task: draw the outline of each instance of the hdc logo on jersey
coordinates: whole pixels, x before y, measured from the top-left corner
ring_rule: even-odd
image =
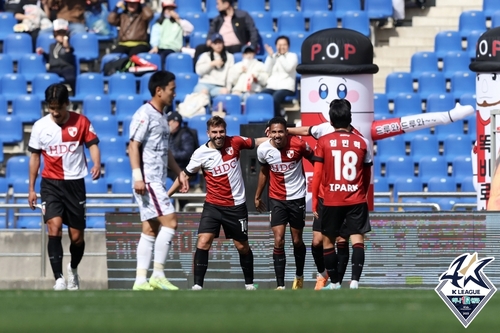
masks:
[[[68,132],[71,137],[75,137],[77,135],[78,131],[79,130],[75,127],[69,127],[68,130]]]
[[[286,163],[280,163],[272,164],[270,165],[270,169],[272,172],[279,173],[284,173],[290,170],[292,170],[296,168],[296,162],[294,161]]]
[[[470,254],[466,253],[454,259],[446,272],[441,275],[439,285],[434,289],[466,329],[468,326],[486,304],[496,291],[496,287],[494,286],[483,272],[484,267],[494,260],[493,256],[477,260],[477,253]]]
[[[233,159],[227,162],[214,167],[213,168],[212,174],[215,176],[220,176],[226,174],[232,169],[236,168],[238,162],[237,161],[234,157]]]
[[[291,157],[292,159],[294,155],[294,151],[292,150],[287,150],[286,153],[287,157],[291,159]]]
[[[232,155],[234,154],[234,150],[233,147],[227,147],[225,150],[228,155]]]

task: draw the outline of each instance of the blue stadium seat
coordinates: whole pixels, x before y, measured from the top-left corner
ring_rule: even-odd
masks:
[[[300,32],[294,31],[296,32],[289,32],[288,36],[290,40],[290,52],[293,52],[297,54],[299,58],[299,62],[300,64],[301,49],[303,42],[308,35],[306,32]],[[271,44],[274,45],[276,44]]]
[[[32,82],[35,76],[40,73],[46,73],[46,69],[44,60],[42,55],[34,54],[25,54],[19,59],[18,66],[18,72],[24,76],[28,82]]]
[[[368,37],[370,36],[370,21],[368,15],[366,11],[350,11],[345,13],[342,17],[342,27],[347,29],[351,29],[356,31]]]
[[[90,62],[95,61],[99,58],[99,42],[96,34],[92,33],[77,33],[71,35],[70,40],[71,45],[74,49],[74,54],[77,58],[78,61]]]
[[[100,141],[99,143],[101,154],[101,160],[106,161],[112,157],[119,157],[126,158],[126,148],[127,148],[126,144],[127,140],[124,137],[116,135],[112,136],[113,135],[103,135],[98,137]]]
[[[413,79],[418,79],[422,73],[427,72],[439,72],[438,65],[438,60],[437,55],[433,52],[429,52],[424,51],[420,52],[417,52],[411,56],[411,74]]]
[[[377,153],[375,158],[380,162],[384,163],[388,161],[391,156],[406,156],[406,144],[403,137],[400,135],[397,136],[395,136],[379,140],[378,139],[376,143],[377,149]]]
[[[113,136],[118,135],[118,122],[115,115],[94,115],[89,118],[95,131],[99,137],[102,136]]]
[[[183,19],[185,19],[189,21],[194,27],[194,31],[205,31],[205,32],[209,30],[209,20],[207,14],[203,12],[199,11],[197,12],[192,12],[186,13],[183,15]]]
[[[3,163],[4,161],[4,150],[3,143],[4,142],[0,141],[0,163]],[[1,184],[1,179],[2,179],[0,176],[0,186]],[[2,192],[0,190],[0,192],[1,194]],[[1,189],[1,185],[0,188]]]
[[[243,54],[241,52],[237,52],[233,54],[234,59],[234,63],[238,63],[238,62],[242,61],[243,57]]]
[[[391,101],[395,99],[398,94],[403,93],[407,94],[414,92],[413,84],[413,80],[411,74],[407,72],[393,72],[386,76],[386,83],[385,87],[387,98]]]
[[[421,100],[419,95],[414,93],[409,93],[405,94],[400,92],[394,99],[394,110],[393,108],[394,115],[398,117],[422,113],[422,109]]]
[[[183,102],[186,96],[187,95],[193,92],[194,87],[198,81],[198,75],[194,73],[177,73],[176,76],[176,93],[175,102]]]
[[[29,162],[30,158],[27,156],[12,156],[7,160],[6,165],[6,177],[11,185],[17,179],[23,179],[23,180],[27,178],[29,174]]]
[[[453,159],[452,164],[452,177],[454,177],[456,183],[461,184],[466,177],[473,177],[472,164],[472,159],[469,151],[469,155],[458,155]]]
[[[126,117],[121,121],[122,125],[122,131],[121,136],[127,141],[129,140],[130,136],[130,126],[132,118],[132,116],[128,116],[130,117]]]
[[[0,132],[0,140],[5,144],[16,144],[23,140],[23,132],[22,121],[17,116],[7,115],[0,115],[0,122],[2,125],[2,129]]]
[[[369,18],[375,20],[387,18],[392,17],[393,13],[392,0],[365,0],[364,9],[367,13]]]
[[[387,161],[385,164],[385,175],[387,179],[389,184],[394,184],[397,178],[404,177],[409,178],[414,176],[414,163],[412,158],[408,156],[399,156],[393,155],[387,159]]]
[[[473,177],[471,176],[467,177],[465,177],[461,179],[460,187],[462,192],[476,192],[476,190],[474,187]]]
[[[92,180],[91,176],[89,174],[88,176],[84,178],[86,190],[87,193],[93,193],[91,194],[98,193],[108,193],[108,187],[104,179],[100,178],[101,179]]]
[[[5,39],[8,35],[13,33],[13,28],[16,23],[17,25],[17,21],[14,17],[13,13],[9,12],[4,12],[0,13],[0,41],[4,41]]]
[[[8,101],[13,101],[17,95],[22,94],[27,94],[27,82],[25,78],[22,74],[10,73],[12,74],[6,74],[1,77],[0,85],[2,94],[6,99]]]
[[[112,193],[132,193],[132,187],[133,185],[129,176],[128,178],[119,178],[115,179],[112,183]]]
[[[475,94],[475,90],[473,93],[465,93],[460,96],[460,100],[459,101],[461,105],[471,105],[475,110],[477,107],[476,98]],[[475,80],[475,76],[473,76],[474,78],[474,82]],[[473,117],[474,117],[475,120],[475,114]]]
[[[389,115],[389,105],[388,98],[386,94],[379,93],[375,93],[374,96],[374,111],[375,115]]]
[[[274,31],[273,26],[273,18],[270,12],[251,12],[250,14],[254,21],[256,27],[259,32],[272,32]],[[287,2],[281,1],[285,3]]]
[[[310,19],[309,32],[312,33],[316,32],[320,30],[332,28],[337,28],[337,20],[336,13],[325,11],[323,12],[315,12]],[[338,0],[333,3],[339,2]],[[352,3],[349,0],[348,3]],[[281,1],[284,2],[286,1]]]
[[[140,99],[141,97],[143,101],[147,101],[151,100],[152,97],[150,92],[149,91],[148,86],[149,80],[151,76],[154,73],[150,72],[143,74],[140,78],[139,93]],[[176,90],[178,89],[177,84],[178,84],[178,80],[176,75]]]
[[[422,157],[429,156],[435,156],[439,155],[439,143],[436,137],[432,135],[423,135],[419,134],[414,137],[411,142],[410,147],[410,156],[412,156],[414,162],[418,163]]]
[[[390,207],[380,206],[378,205],[384,203],[389,203],[391,202],[391,198],[387,197],[375,197],[374,200],[374,211],[377,212],[391,211],[391,209]]]
[[[430,128],[420,128],[422,129],[417,129],[419,130],[405,132],[405,134],[401,135],[406,143],[409,144],[411,144],[411,142],[415,136],[420,135],[431,135],[431,131]]]
[[[11,56],[9,55],[0,53],[0,76],[6,74],[12,73],[14,72],[13,65],[13,60]]]
[[[109,62],[117,60],[123,57],[127,57],[127,55],[122,53],[108,53],[110,54],[105,54],[101,59],[100,72],[103,73],[104,73],[104,65],[108,63]],[[105,80],[107,80],[108,76],[105,76]]]
[[[21,176],[11,179],[7,178],[7,180],[13,188],[13,192],[17,194],[22,193],[28,193],[29,191],[29,181],[28,176],[29,175],[25,174],[21,177]],[[35,190],[38,194],[40,191],[41,177],[38,177],[36,182],[35,183]]]
[[[469,116],[464,119],[463,118],[464,125],[465,123],[467,127],[465,131],[467,135],[473,135],[475,141],[476,134],[477,130],[477,119],[475,114],[474,114],[470,116]]]
[[[189,43],[191,48],[196,48],[196,46],[203,44],[205,44],[207,39],[207,32],[200,32],[196,31],[194,32],[193,32],[190,38],[190,42]]]
[[[446,53],[450,51],[458,52],[462,51],[462,40],[460,35],[458,31],[441,31],[436,34],[434,41],[434,51],[439,59],[443,59]]]
[[[227,115],[225,118],[226,124],[227,122],[227,127],[226,131],[228,136],[235,136],[240,135],[240,125],[249,123],[245,115]]]
[[[165,67],[167,71],[170,71],[176,74],[179,73],[194,73],[193,62],[193,58],[189,54],[181,53],[170,53],[166,58]]]
[[[217,4],[217,0],[206,0],[205,3],[206,12],[209,18],[212,19],[218,15],[220,15],[216,5]]]
[[[466,51],[471,59],[475,59],[476,57],[476,47],[478,40],[480,37],[485,31],[486,30],[474,30],[468,33],[466,40],[467,40],[467,44]]]
[[[425,199],[426,198],[410,197],[404,197],[400,199],[402,203],[415,204],[427,204],[433,202],[433,200]],[[433,207],[427,207],[423,206],[425,207],[404,207],[401,209],[405,212],[416,212],[429,211],[433,211]]]
[[[460,199],[458,198],[446,197],[444,198],[439,198],[437,199],[437,203],[440,207],[441,211],[451,211],[454,205],[460,202]]]
[[[8,103],[6,99],[1,94],[0,97],[0,115],[3,116],[7,116],[9,115],[8,110]]]
[[[265,44],[272,46],[274,50],[275,48],[276,43],[276,39],[279,35],[278,33],[272,32],[268,32],[266,33],[262,33],[260,34],[262,41],[262,42],[265,46]],[[266,55],[268,54],[264,54],[264,57],[268,56]]]
[[[449,177],[445,177],[435,176],[428,179],[427,186],[428,192],[455,192],[457,191],[456,184],[453,178]]]
[[[377,176],[379,177],[374,177],[374,191],[377,192],[388,192],[389,190],[389,184],[387,183],[387,179],[384,177]]]
[[[53,84],[60,83],[62,79],[57,74],[53,73],[41,73],[34,76],[32,83],[32,90],[31,94],[39,97],[43,102],[45,99],[45,91],[47,87]]]
[[[146,30],[150,33],[154,24],[156,23],[162,14],[163,13],[157,12],[155,12],[152,19],[150,20],[148,26],[148,30]]]
[[[36,48],[40,47],[42,48],[44,52],[48,53],[50,48],[50,45],[56,42],[55,37],[54,39],[53,33],[45,33],[41,32],[43,33],[39,33],[36,42]]]
[[[150,53],[145,52],[137,54],[138,57],[147,61],[157,66],[158,69],[161,69],[161,58],[159,54],[155,53]]]
[[[451,78],[451,92],[455,100],[461,100],[462,96],[467,95],[471,95],[475,94],[475,85],[476,75],[470,71],[460,72],[460,71],[454,73]]]
[[[131,117],[137,110],[139,108],[145,103],[140,96],[136,95],[119,95],[116,101],[115,108],[115,114],[118,121],[123,122],[127,117]]]
[[[249,12],[265,12],[266,10],[265,4],[266,0],[238,0],[238,9],[243,10]]]
[[[254,94],[249,96],[246,100],[245,105],[245,114],[247,117],[249,122],[265,122],[269,120],[273,117],[271,110],[273,110],[274,101],[270,94]]]
[[[198,140],[200,144],[207,142],[208,138],[206,132],[207,134],[207,121],[211,118],[207,115],[198,115],[187,119],[188,124],[190,128],[196,129],[198,134]]]
[[[448,164],[443,156],[433,156],[429,154],[431,156],[425,156],[421,158],[418,163],[418,176],[422,182],[422,183],[427,184],[431,178],[436,177],[440,178],[444,178],[448,177]]]
[[[495,0],[483,0],[483,5],[482,10],[484,14],[487,19],[491,19],[494,13],[498,11],[500,11],[500,2],[499,2]]]
[[[282,35],[284,34],[288,34],[292,32],[305,32],[305,22],[303,14],[300,12],[295,11],[293,12],[286,12],[282,13],[278,20],[278,33]]]
[[[106,180],[108,184],[112,184],[117,179],[130,179],[132,174],[131,167],[128,159],[123,157],[111,157],[106,160],[104,164],[105,168],[105,174]]]
[[[458,121],[450,123],[445,125],[441,125],[435,126],[434,131],[434,135],[436,136],[439,141],[444,141],[447,136],[452,134],[455,135],[464,135],[464,124],[462,120],[458,120]]]
[[[241,115],[241,97],[238,95],[231,94],[228,94],[224,95],[219,95],[213,98],[212,104],[212,108],[217,111],[219,107],[219,103],[222,103],[222,107],[225,112],[230,115]]]
[[[273,19],[276,19],[280,17],[283,12],[290,11],[297,11],[297,5],[295,1],[272,0],[271,0],[269,2],[270,12],[272,16]]]
[[[130,73],[116,73],[108,77],[108,95],[111,101],[115,102],[120,95],[136,95],[136,79],[134,74]]]
[[[474,30],[486,31],[487,27],[486,26],[486,19],[485,15],[482,11],[474,10],[465,11],[460,14],[459,19],[459,33],[463,39],[467,38],[470,32]]]
[[[460,71],[465,72],[469,71],[470,58],[468,57],[467,53],[462,51],[456,52],[451,51],[446,53],[443,59],[443,72],[446,79],[450,79],[456,72]]]
[[[493,13],[491,17],[491,28],[495,28],[499,26],[500,26],[500,10],[498,10]]]
[[[311,18],[315,12],[321,12],[328,11],[329,9],[329,1],[327,0],[305,0],[301,1],[301,7],[303,15],[306,18]]]
[[[189,12],[198,13],[202,12],[202,8],[201,3],[199,0],[184,0],[180,1],[176,1],[177,7],[176,11],[184,18]]]
[[[82,73],[77,76],[76,81],[76,93],[74,97],[70,97],[70,100],[75,101],[84,101],[85,96],[93,94],[96,95],[104,95],[104,81],[103,74],[99,73]]]
[[[102,95],[89,95],[84,98],[83,103],[83,113],[86,117],[90,117],[104,115],[112,115],[111,108],[111,100],[108,95],[100,94]]]
[[[384,177],[384,180],[385,178],[387,183],[387,181],[386,177],[382,173],[381,163],[377,157],[373,162],[373,173],[374,177]]]
[[[426,104],[426,111],[427,113],[432,112],[444,111],[448,111],[454,108],[455,104],[455,102],[454,98],[451,94],[447,93],[445,94],[432,94],[427,97]]]
[[[457,157],[464,156],[471,156],[472,146],[471,141],[467,135],[454,134],[450,134],[444,138],[443,145],[443,155],[448,163],[453,162]]]
[[[342,19],[342,18],[347,12],[352,11],[361,11],[362,9],[360,0],[351,0],[349,1],[333,1],[333,6],[332,11],[335,16],[338,19]]]
[[[24,123],[33,123],[42,117],[42,104],[40,98],[35,95],[23,94],[15,97],[13,101],[12,109],[13,109],[12,115],[16,116]]]
[[[402,192],[422,192],[423,190],[423,185],[421,179],[417,177],[400,177],[402,178],[397,178],[394,183],[393,190],[394,200],[397,201],[399,197],[399,193]]]
[[[418,81],[418,92],[422,100],[426,100],[429,95],[434,94],[447,94],[446,87],[446,80],[443,73],[439,72],[424,72],[419,76]]]
[[[30,34],[24,33],[11,33],[4,38],[3,45],[3,53],[10,55],[14,61],[18,61],[22,56],[26,54],[30,54],[34,52],[32,42],[32,38]]]

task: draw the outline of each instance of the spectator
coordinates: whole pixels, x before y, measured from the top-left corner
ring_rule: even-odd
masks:
[[[150,22],[154,15],[152,9],[141,4],[141,0],[126,0],[125,2],[119,1],[108,17],[108,22],[112,25],[119,27],[118,44],[113,51],[115,53],[124,53],[130,56],[136,55],[143,52],[148,52],[151,48],[148,42],[148,34],[147,32]],[[124,10],[120,13],[119,13],[120,9]]]
[[[61,19],[66,20],[69,24],[69,34],[73,35],[76,33],[86,33],[85,19],[84,14],[87,2],[87,0],[47,0],[47,7],[46,12],[51,20],[55,19],[51,16],[55,14],[56,19]],[[52,29],[47,29],[43,31],[49,31]]]
[[[221,14],[214,18],[211,23],[207,38],[206,45],[197,45],[194,58],[196,62],[201,54],[210,50],[210,46],[212,42],[212,36],[215,34],[219,34],[223,36],[224,44],[228,52],[233,53],[241,52],[240,51],[243,45],[250,44],[255,48],[257,47],[259,35],[253,20],[248,12],[234,9],[233,0],[217,0],[217,8]]]
[[[89,0],[84,13],[85,19],[85,24],[89,32],[92,32],[99,35],[104,36],[109,36],[112,34],[112,30],[111,26],[107,20],[109,13],[106,5],[100,0]]]
[[[256,59],[255,58],[255,49],[250,45],[246,45],[242,47],[243,60],[235,64],[230,70],[228,75],[230,84],[233,86],[231,92],[232,94],[243,95],[244,100],[250,94],[261,92],[266,83],[269,76],[263,63]]]
[[[266,70],[269,74],[266,87],[262,92],[263,93],[272,94],[274,101],[274,117],[283,116],[281,109],[281,104],[287,96],[292,96],[295,94],[296,84],[296,68],[298,64],[298,55],[289,51],[290,42],[288,37],[284,36],[279,36],[276,40],[276,52],[266,43],[265,48],[268,54],[265,61]]]
[[[405,18],[405,0],[392,0],[393,14],[393,26],[396,27],[401,26],[403,25],[403,21]],[[380,28],[386,26],[388,22],[388,18],[386,18],[379,21],[378,26]]]
[[[194,26],[189,21],[180,18],[178,13],[174,11],[177,6],[174,0],[163,0],[162,2],[163,14],[152,27],[150,42],[152,48],[148,53],[158,53],[161,57],[162,69],[165,64],[165,58],[171,53],[180,52],[183,46],[184,37],[190,34],[194,30]]]
[[[169,148],[180,168],[183,169],[188,165],[191,155],[198,147],[198,138],[194,136],[194,131],[188,127],[183,122],[182,116],[177,112],[170,112],[167,117],[168,123],[170,129],[169,144]],[[170,170],[168,170],[168,177],[175,181],[177,175]]]
[[[69,24],[66,20],[60,19],[56,19],[53,23],[53,31],[56,42],[51,44],[48,52],[40,47],[36,49],[36,52],[43,55],[49,66],[48,72],[56,73],[65,80],[63,81],[68,84],[74,92],[75,91],[76,73],[76,62],[74,54],[74,49],[70,46],[68,37],[69,33]]]
[[[36,40],[40,30],[49,29],[52,27],[52,22],[48,18],[46,14],[44,7],[43,9],[44,4],[37,5],[37,1],[29,0],[19,0],[17,7],[14,11],[14,17],[21,23],[14,25],[14,32],[23,32],[28,33],[32,37],[33,45],[33,51],[36,47]]]
[[[194,88],[194,92],[207,94],[212,97],[222,94],[227,94],[230,90],[230,84],[227,79],[229,70],[234,64],[234,56],[225,49],[223,38],[220,34],[214,34],[211,38],[210,51],[202,53],[195,67],[196,73],[200,76],[198,83]]]

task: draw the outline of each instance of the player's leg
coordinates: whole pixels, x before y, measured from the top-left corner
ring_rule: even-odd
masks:
[[[285,289],[285,280],[286,256],[284,247],[285,241],[284,239],[285,235],[286,226],[288,219],[288,214],[285,203],[282,201],[270,199],[270,209],[271,213],[270,218],[270,223],[274,238],[273,257],[273,262],[278,290]]]
[[[323,250],[324,264],[330,279],[331,283],[322,289],[336,289],[340,288],[338,273],[338,257],[335,248],[335,239],[339,236],[338,232],[339,226],[338,220],[343,221],[344,219],[343,213],[341,207],[336,207],[324,206],[321,213],[321,220],[323,236]]]
[[[306,248],[303,239],[303,230],[305,226],[305,198],[301,199],[288,201],[288,208],[290,225],[290,229],[293,245],[295,262],[296,266],[296,271],[292,289],[303,289],[305,259],[306,255]]]
[[[315,290],[319,290],[324,287],[325,287],[328,281],[328,275],[324,266],[323,251],[323,238],[321,226],[321,220],[322,200],[320,197],[318,200],[318,211],[320,215],[320,218],[314,218],[312,227],[313,231],[312,238],[311,251],[315,264],[317,268],[317,279],[315,287]]]
[[[351,289],[357,289],[362,272],[365,260],[364,239],[364,235],[358,234],[349,236],[352,243],[353,252],[352,257],[352,276],[350,286]]]
[[[339,283],[341,286],[346,271],[349,260],[349,245],[348,241],[344,238],[339,236],[336,240],[336,245],[339,264],[338,263]]]

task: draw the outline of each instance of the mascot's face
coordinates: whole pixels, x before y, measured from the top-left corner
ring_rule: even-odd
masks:
[[[500,73],[478,73],[476,80],[476,97],[477,109],[481,116],[481,118],[485,120],[490,118],[490,111],[494,109],[500,109]]]

